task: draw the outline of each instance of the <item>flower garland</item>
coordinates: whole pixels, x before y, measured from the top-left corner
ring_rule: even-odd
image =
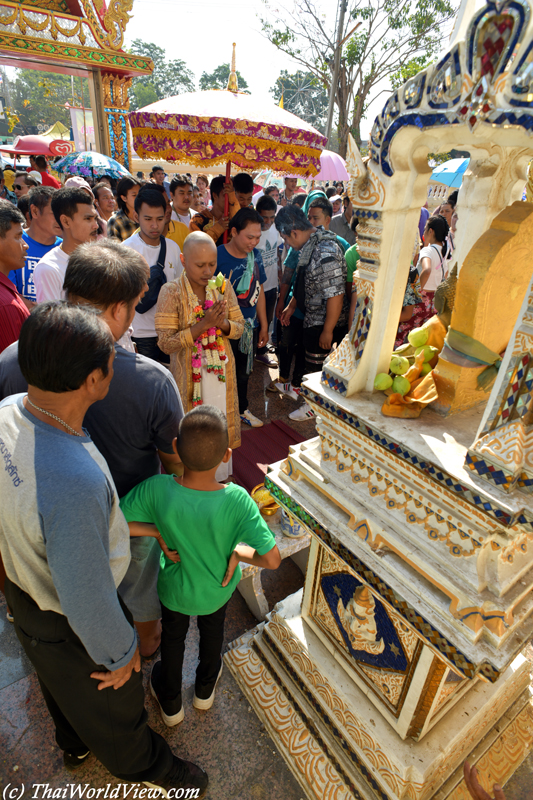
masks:
[[[219,381],[225,382],[225,367],[224,363],[227,359],[222,333],[220,329],[211,327],[200,335],[194,343],[191,357],[192,367],[193,391],[192,406],[194,407],[202,404],[201,387],[201,377],[202,355],[205,351],[206,365],[207,371],[216,374]],[[213,300],[206,299],[203,307],[199,303],[193,310],[195,318],[193,325],[205,316],[205,311],[214,304]]]

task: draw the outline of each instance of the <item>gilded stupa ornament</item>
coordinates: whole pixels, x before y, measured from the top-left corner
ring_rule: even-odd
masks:
[[[227,90],[234,93],[238,93],[238,82],[236,70],[236,43],[233,43],[233,50],[232,54],[231,67],[227,86]]]

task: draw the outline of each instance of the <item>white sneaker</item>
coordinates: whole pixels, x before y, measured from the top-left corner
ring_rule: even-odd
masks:
[[[252,427],[263,427],[263,422],[255,416],[247,409],[244,413],[240,415],[241,421],[243,424],[248,425]]]
[[[212,707],[215,697],[216,688],[222,674],[223,668],[223,662],[221,662],[221,666],[215,681],[211,686],[201,688],[200,694],[207,695],[206,697],[198,697],[196,685],[195,688],[195,692],[193,700],[193,707],[199,710],[207,710]]]
[[[307,419],[315,418],[315,413],[307,403],[305,403],[294,411],[287,416],[292,420],[297,421],[303,421]]]
[[[299,395],[299,388],[297,391],[290,382],[288,383],[275,382],[275,387],[281,394],[286,395],[297,402]]]

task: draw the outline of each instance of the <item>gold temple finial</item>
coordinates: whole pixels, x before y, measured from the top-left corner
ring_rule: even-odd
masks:
[[[233,51],[231,63],[231,68],[230,72],[227,86],[227,90],[233,92],[238,92],[238,83],[236,71],[236,43],[233,43]]]

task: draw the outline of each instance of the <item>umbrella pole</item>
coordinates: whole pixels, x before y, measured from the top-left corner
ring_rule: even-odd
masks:
[[[224,198],[224,215],[226,218],[229,214],[229,196],[226,194]],[[229,183],[231,176],[231,161],[228,161],[226,168],[226,183]],[[225,229],[223,237],[223,243],[226,244],[228,237],[228,229]]]

